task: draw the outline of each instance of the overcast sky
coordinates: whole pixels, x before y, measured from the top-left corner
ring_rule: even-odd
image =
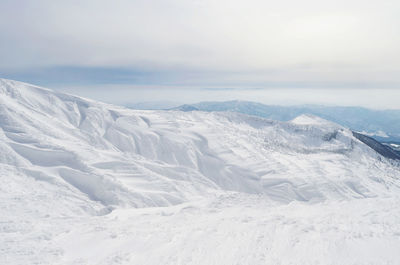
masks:
[[[381,108],[400,108],[400,1],[346,0],[327,1],[315,0],[282,0],[278,1],[258,0],[113,0],[73,0],[65,1],[43,0],[0,0],[0,77],[25,81],[115,103],[160,100],[195,102],[201,100],[220,100],[236,98],[262,101],[266,103],[289,104],[315,103],[337,105],[359,105]]]

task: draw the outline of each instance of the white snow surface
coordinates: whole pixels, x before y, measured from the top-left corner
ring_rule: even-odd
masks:
[[[388,160],[353,137],[350,130],[315,116],[303,115],[289,122],[280,122],[234,113],[222,113],[132,110],[61,93],[15,81],[0,79],[0,264],[283,264],[400,264],[400,167],[398,162]]]

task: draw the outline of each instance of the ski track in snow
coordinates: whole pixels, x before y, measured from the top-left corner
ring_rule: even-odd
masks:
[[[14,81],[0,79],[0,264],[283,264],[400,264],[399,162],[386,159],[355,138],[350,130],[314,116],[301,116],[289,122],[280,122],[234,113],[220,113],[131,110],[60,93]]]

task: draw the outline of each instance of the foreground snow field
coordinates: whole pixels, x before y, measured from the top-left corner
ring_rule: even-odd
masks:
[[[0,264],[400,264],[400,258],[400,169],[399,162],[386,159],[354,137],[350,130],[314,116],[301,116],[289,122],[279,122],[233,113],[215,113],[168,111],[136,111],[67,95],[26,84],[2,79],[0,87]]]

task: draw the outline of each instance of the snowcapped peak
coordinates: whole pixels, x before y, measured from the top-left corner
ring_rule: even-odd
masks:
[[[291,123],[299,125],[323,125],[321,126],[328,125],[334,125],[334,123],[319,117],[311,114],[303,114],[299,116],[290,121]]]

